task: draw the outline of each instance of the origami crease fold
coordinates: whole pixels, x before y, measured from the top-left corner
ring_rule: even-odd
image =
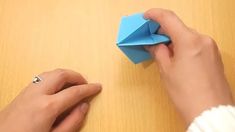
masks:
[[[119,32],[118,34],[117,45],[126,55],[130,60],[136,64],[149,59],[151,58],[151,55],[145,50],[144,46],[153,45],[155,45],[161,43],[166,43],[166,44],[170,42],[170,38],[168,36],[161,34],[157,34],[158,29],[161,28],[159,24],[151,20],[147,20],[143,18],[143,14],[141,12],[140,14],[136,14],[129,16],[124,16],[121,21]]]

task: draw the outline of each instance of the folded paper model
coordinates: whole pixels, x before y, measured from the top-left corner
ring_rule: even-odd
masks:
[[[159,34],[157,34],[158,29],[161,28],[159,24],[151,20],[145,20],[142,13],[139,14],[135,14],[130,16],[124,16],[121,21],[118,37],[117,42],[117,46],[126,54],[128,58],[136,64],[149,59],[151,58],[151,55],[145,50],[144,46],[153,45],[155,45],[161,43],[169,43],[170,41],[169,37],[165,35]]]

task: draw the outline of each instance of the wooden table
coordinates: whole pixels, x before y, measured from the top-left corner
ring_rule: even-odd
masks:
[[[148,62],[137,65],[132,64],[116,46],[116,41],[117,33],[121,16],[144,11],[152,7],[168,8],[176,12],[186,24],[194,28],[199,31],[214,37],[220,47],[225,65],[226,74],[232,87],[235,88],[235,17],[234,0],[145,0],[74,0],[0,0],[0,108],[6,106],[31,80],[32,76],[51,69],[60,68],[65,68],[72,69],[81,73],[91,82],[101,82],[103,85],[103,91],[92,103],[92,108],[88,116],[87,123],[81,132],[181,132],[185,130],[183,123],[175,111],[173,106],[160,82],[158,70],[155,64]]]

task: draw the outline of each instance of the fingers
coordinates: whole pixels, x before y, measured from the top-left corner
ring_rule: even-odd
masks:
[[[168,47],[164,44],[159,44],[159,45],[147,47],[146,49],[151,53],[154,58],[158,63],[161,69],[164,69],[170,66],[171,62],[171,53]]]
[[[160,68],[164,70],[166,68],[171,64],[171,58],[174,54],[174,48],[171,46],[178,47],[182,48],[184,43],[180,43],[183,41],[177,41],[180,40],[185,40],[181,38],[183,38],[190,33],[190,31],[180,19],[171,11],[163,9],[159,9],[155,8],[157,9],[151,9],[145,12],[144,16],[146,19],[150,19],[159,23],[161,26],[160,31],[159,29],[158,33],[167,35],[171,38],[172,42],[172,43],[169,47],[163,44],[158,45],[149,47],[148,50],[159,64]]]
[[[66,85],[76,85],[85,84],[88,82],[78,73],[70,70],[60,69],[56,69],[56,70],[44,73],[43,73],[40,75],[39,75],[42,79],[42,81],[34,86],[38,87],[43,93],[50,94],[54,94],[58,92],[64,88],[65,88]]]
[[[157,22],[161,25],[161,27],[168,36],[174,41],[179,37],[180,37],[188,31],[188,29],[180,19],[171,11],[163,9],[153,8],[155,9],[151,9],[146,12],[145,12],[144,16],[146,19],[150,19]]]
[[[55,127],[57,128],[53,128],[55,129],[51,131],[53,132],[76,132],[81,127],[82,123],[85,118],[86,113],[87,113],[89,108],[89,104],[87,103],[83,103],[74,108],[70,114],[57,126]]]
[[[78,103],[83,100],[89,97],[93,96],[97,94],[101,91],[101,85],[99,84],[84,84],[86,85],[81,85],[73,86],[69,88],[65,89],[54,95],[54,99],[59,103],[57,104],[58,114],[59,114],[70,108]]]

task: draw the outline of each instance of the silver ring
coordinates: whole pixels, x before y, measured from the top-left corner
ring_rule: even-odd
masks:
[[[42,80],[39,76],[35,76],[32,81],[32,83],[35,83],[36,84],[42,81]]]

